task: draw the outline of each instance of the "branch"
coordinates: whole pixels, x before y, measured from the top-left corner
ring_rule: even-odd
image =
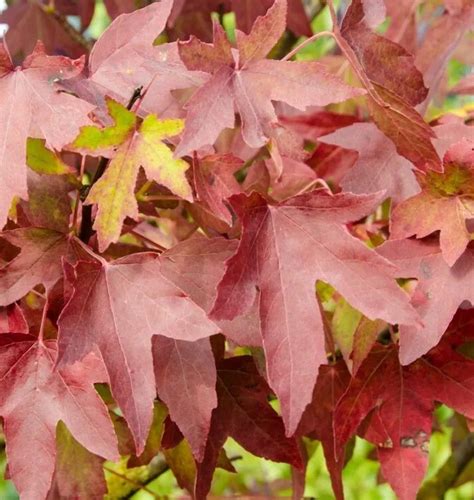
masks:
[[[77,30],[70,24],[65,16],[60,13],[56,11],[54,7],[50,5],[45,5],[40,2],[37,3],[45,13],[50,16],[54,18],[56,21],[69,36],[76,42],[80,45],[88,52],[92,49],[93,43],[91,40],[87,40],[82,33]]]
[[[92,208],[92,205],[83,205],[90,191],[95,183],[101,178],[105,171],[109,162],[109,158],[101,157],[97,169],[90,184],[82,189],[80,194],[80,198],[83,203],[82,210],[82,217],[81,226],[79,234],[79,239],[87,244],[93,233]],[[128,111],[133,107],[134,103],[142,97],[142,91],[143,87],[137,87],[134,91],[127,106]]]
[[[165,460],[160,457],[156,457],[149,465],[147,470],[148,476],[142,484],[136,483],[136,486],[125,495],[118,500],[127,500],[132,498],[134,494],[141,490],[149,492],[148,485],[167,471],[169,470],[169,467]],[[151,494],[155,495],[154,493]]]
[[[450,457],[438,471],[435,476],[424,484],[417,495],[417,500],[428,500],[434,498],[442,498],[445,492],[453,486],[460,475],[468,464],[474,457],[474,432],[465,437],[455,449]]]

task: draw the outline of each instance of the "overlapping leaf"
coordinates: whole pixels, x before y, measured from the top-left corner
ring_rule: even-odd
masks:
[[[37,285],[42,284],[48,290],[52,288],[62,275],[62,259],[73,263],[79,258],[87,258],[87,254],[82,245],[78,240],[63,233],[51,229],[29,227],[17,229],[0,233],[0,237],[15,246],[21,249],[20,254],[0,270],[0,305],[7,305],[17,301]]]
[[[184,173],[190,166],[183,160],[174,158],[171,149],[162,141],[180,133],[183,127],[182,120],[160,120],[154,115],[148,115],[140,124],[136,115],[115,101],[107,99],[108,112],[114,120],[114,124],[104,128],[89,126],[83,127],[72,145],[75,150],[91,152],[95,155],[107,155],[112,157],[103,177],[94,184],[86,200],[88,204],[97,203],[98,209],[94,225],[98,233],[99,247],[102,252],[120,237],[123,221],[127,216],[136,219],[138,215],[138,208],[135,196],[135,187],[139,166],[143,167],[148,178],[168,187],[172,192],[186,199],[192,199],[191,189]]]
[[[90,104],[66,93],[58,93],[57,82],[75,77],[82,71],[84,62],[80,59],[74,60],[60,56],[46,56],[43,45],[39,41],[34,50],[24,61],[21,67],[15,68],[4,44],[0,44],[0,113],[2,117],[0,125],[0,226],[4,226],[12,200],[16,195],[27,200],[26,165],[26,152],[27,140],[29,136],[46,139],[47,145],[59,150],[74,138],[80,126],[89,123],[88,114],[94,108]]]
[[[42,342],[31,336],[3,334],[0,338],[0,413],[4,420],[4,429],[7,442],[7,453],[9,464],[9,472],[21,495],[28,498],[41,500],[45,498],[50,486],[55,466],[56,448],[56,426],[60,420],[64,422],[75,438],[92,452],[109,459],[117,459],[117,442],[106,407],[94,389],[93,383],[105,381],[105,374],[97,358],[90,356],[75,365],[54,369],[57,353],[56,341]],[[31,443],[35,444],[34,448],[35,454],[34,460],[25,460],[25,450],[31,450]]]
[[[303,414],[298,433],[322,441],[326,463],[331,475],[331,479],[334,493],[337,499],[344,498],[342,480],[342,470],[344,466],[344,459],[339,450],[335,451],[334,440],[334,413],[337,404],[349,385],[350,375],[342,359],[334,365],[320,366],[317,382],[314,389],[313,398]]]
[[[465,140],[449,148],[444,158],[444,173],[429,172],[425,175],[419,175],[418,179],[422,189],[421,193],[401,203],[392,214],[390,231],[392,239],[401,239],[415,235],[420,238],[424,237],[436,231],[440,230],[440,244],[443,255],[447,263],[452,266],[464,252],[471,239],[471,235],[466,226],[466,220],[474,218],[474,143]]]
[[[154,47],[153,43],[163,30],[170,12],[174,0],[162,0],[131,13],[119,15],[94,45],[90,55],[89,64],[90,75],[89,83],[97,87],[102,95],[112,95],[126,104],[137,88],[143,87],[146,93],[140,108],[162,115],[168,108],[173,107],[174,99],[170,94],[171,90],[193,87],[202,83],[205,79],[203,74],[188,71],[179,58],[176,44],[166,44]]]
[[[391,197],[393,203],[395,204],[418,193],[420,189],[412,170],[413,165],[406,159],[398,154],[392,142],[371,123],[358,123],[342,128],[331,134],[320,138],[322,142],[342,147],[348,149],[356,150],[359,154],[358,160],[341,181],[341,186],[344,190],[358,194],[364,194],[386,190],[386,197]]]
[[[431,142],[435,134],[413,107],[425,99],[428,91],[424,85],[422,75],[415,66],[413,57],[401,46],[371,30],[384,20],[385,10],[382,0],[373,0],[367,3],[360,0],[353,0],[347,11],[340,27],[334,26],[334,33],[354,69],[369,93],[368,102],[370,111],[375,123],[394,143],[399,154],[406,157],[422,170],[431,169],[440,170],[440,161]]]
[[[423,326],[401,326],[400,331],[400,357],[402,364],[409,364],[428,351],[438,343],[460,305],[467,301],[474,305],[474,252],[472,248],[468,248],[452,267],[447,264],[436,242],[424,242],[413,240],[395,240],[387,243],[377,249],[380,254],[394,263],[399,267],[400,276],[416,278],[418,281],[412,302],[421,318]]]
[[[159,334],[172,339],[194,341],[218,333],[219,329],[207,317],[204,311],[177,286],[165,277],[161,271],[160,259],[156,254],[143,253],[122,258],[110,263],[98,259],[79,263],[76,268],[73,295],[63,311],[59,320],[59,366],[65,366],[81,359],[91,351],[97,350],[101,353],[109,375],[112,392],[124,415],[133,434],[138,454],[143,450],[151,422],[153,403],[156,394],[151,345],[152,336]]]
[[[471,396],[474,390],[474,378],[472,374],[472,361],[465,358],[452,349],[448,334],[445,341],[426,355],[406,367],[400,366],[396,346],[375,347],[338,403],[335,411],[334,422],[337,449],[352,435],[356,433],[364,418],[371,413],[362,435],[378,446],[378,453],[384,477],[389,481],[400,499],[406,500],[415,498],[428,464],[429,439],[431,434],[433,409],[435,400],[441,402],[471,418],[474,414],[474,407]]]
[[[188,69],[203,71],[211,75],[209,80],[197,90],[187,105],[187,116],[183,139],[177,151],[180,156],[204,146],[213,144],[222,130],[233,127],[235,122],[234,111],[238,112],[242,121],[242,132],[245,142],[252,147],[259,147],[265,144],[272,135],[272,125],[278,121],[271,101],[281,101],[299,109],[304,109],[310,105],[321,106],[334,102],[339,102],[361,94],[360,89],[351,88],[330,73],[320,63],[281,61],[264,59],[285,30],[287,7],[286,0],[276,0],[265,16],[256,20],[250,33],[237,32],[237,51],[231,46],[222,27],[214,23],[214,44],[207,44],[195,38],[179,43],[180,56]]]
[[[285,436],[283,423],[281,419],[268,403],[268,397],[269,389],[265,381],[258,372],[252,358],[247,356],[243,356],[222,360],[218,364],[217,381],[218,405],[213,413],[210,432],[203,460],[197,466],[197,476],[195,486],[196,499],[205,499],[209,491],[213,472],[216,466],[220,451],[227,438],[232,437],[252,453],[274,461],[284,461],[301,468],[302,464],[296,441]]]
[[[358,196],[349,194],[331,195],[318,191],[296,197],[277,205],[270,205],[258,195],[248,197],[241,195],[231,198],[232,206],[242,220],[243,232],[237,253],[227,261],[226,272],[218,288],[218,294],[211,316],[220,319],[231,319],[249,310],[258,294],[261,329],[270,385],[281,401],[283,418],[289,436],[295,431],[305,407],[310,402],[318,368],[325,360],[323,322],[315,296],[315,284],[318,279],[331,284],[355,307],[372,319],[381,318],[393,323],[413,324],[416,320],[416,313],[408,304],[408,298],[398,287],[393,278],[395,269],[348,233],[344,225],[350,221],[362,217],[374,209],[381,199],[380,195]]]

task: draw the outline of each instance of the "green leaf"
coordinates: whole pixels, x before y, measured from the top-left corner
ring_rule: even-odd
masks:
[[[48,149],[45,145],[45,139],[27,138],[27,164],[31,169],[40,174],[55,175],[62,175],[71,173],[71,169],[64,163],[56,153]]]
[[[91,152],[118,146],[124,142],[135,130],[137,119],[136,115],[124,106],[110,98],[106,98],[106,103],[108,112],[114,123],[113,125],[102,128],[94,126],[85,126],[81,128],[78,136],[72,144],[73,149],[84,150]]]
[[[141,123],[138,117],[123,106],[109,98],[107,102],[108,111],[115,125],[102,128],[91,126],[82,127],[79,135],[71,146],[82,151],[111,156],[111,160],[104,174],[93,186],[86,200],[86,204],[98,204],[98,210],[94,225],[98,235],[99,248],[102,252],[112,243],[119,239],[125,217],[138,218],[138,209],[135,194],[135,185],[139,167],[143,167],[148,178],[168,188],[175,194],[187,200],[192,200],[192,191],[185,174],[189,166],[184,160],[174,158],[173,151],[162,141],[180,133],[185,126],[182,120],[161,120],[151,113]]]

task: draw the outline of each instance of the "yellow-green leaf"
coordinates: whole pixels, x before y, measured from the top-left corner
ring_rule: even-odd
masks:
[[[162,140],[180,133],[184,125],[182,120],[160,120],[154,115],[148,115],[137,130],[126,136],[124,142],[118,145],[114,155],[102,178],[93,186],[86,201],[89,204],[94,203],[98,204],[98,210],[94,225],[98,235],[99,248],[102,252],[113,242],[117,241],[120,236],[123,222],[126,217],[137,218],[138,214],[138,208],[134,192],[138,170],[141,165],[144,169],[149,180],[153,180],[165,186],[178,196],[188,200],[192,200],[192,191],[185,174],[189,166],[183,159],[174,159],[173,152]],[[106,144],[102,141],[101,147]]]
[[[27,164],[31,169],[40,174],[55,175],[71,174],[71,169],[66,165],[56,153],[48,149],[45,145],[45,139],[28,138],[27,143]]]
[[[119,103],[110,98],[106,98],[106,103],[108,112],[114,123],[113,125],[103,128],[94,126],[85,126],[81,128],[78,136],[71,145],[75,149],[92,152],[100,151],[119,146],[134,132],[137,122],[137,118],[135,114]]]

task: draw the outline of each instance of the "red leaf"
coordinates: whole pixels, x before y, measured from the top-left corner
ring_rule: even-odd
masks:
[[[232,224],[232,216],[225,202],[229,197],[240,192],[241,190],[239,185],[233,174],[243,167],[244,162],[233,155],[228,154],[226,155],[212,155],[202,158],[194,157],[193,168],[194,183],[198,200],[204,203],[207,208],[215,215],[230,225]]]
[[[242,220],[243,234],[237,253],[227,261],[226,272],[218,288],[218,295],[211,315],[218,319],[230,319],[245,312],[252,306],[258,293],[260,320],[270,385],[281,401],[283,418],[289,436],[295,431],[304,408],[310,402],[318,368],[325,360],[323,324],[315,296],[315,281],[322,280],[331,284],[355,307],[372,319],[381,318],[390,322],[412,324],[416,319],[416,314],[408,304],[408,300],[392,278],[394,270],[385,260],[381,260],[361,242],[348,233],[344,224],[362,217],[374,209],[381,199],[380,194],[368,196],[345,194],[331,196],[325,192],[315,191],[276,205],[269,205],[259,196],[255,194],[248,198],[242,195],[231,198],[232,205]]]
[[[225,261],[233,255],[237,248],[237,241],[220,238],[209,239],[197,236],[182,242],[162,255],[162,272],[167,278],[178,286],[194,301],[207,312],[211,311],[217,292],[217,286],[225,271]],[[245,315],[238,316],[230,320],[219,320],[215,322],[227,338],[240,345],[251,346],[261,346],[260,328],[256,303],[251,308]]]
[[[27,54],[34,50],[38,40],[42,41],[48,53],[59,55],[67,55],[71,57],[79,57],[87,53],[87,46],[79,41],[77,37],[72,37],[70,30],[65,29],[65,23],[59,18],[60,14],[47,9],[43,2],[30,2],[26,0],[21,0],[10,3],[7,9],[0,14],[0,23],[9,25],[5,37],[8,47],[15,60],[21,59]],[[79,3],[81,7],[90,8],[91,0],[81,0]],[[56,6],[60,11],[65,1],[61,0]],[[92,16],[91,10],[88,14],[84,11],[85,16],[83,20],[87,21],[87,17]]]
[[[363,364],[339,402],[335,411],[334,424],[336,435],[336,450],[351,436],[354,435],[365,417],[373,410],[367,424],[367,428],[362,431],[363,436],[378,446],[378,452],[384,477],[388,480],[401,500],[415,498],[428,464],[428,447],[432,424],[432,415],[435,400],[441,402],[471,418],[474,416],[473,396],[474,392],[473,363],[451,349],[448,340],[425,356],[407,366],[400,366],[398,358],[398,351],[395,346],[383,347],[379,345],[372,352]]]
[[[123,14],[116,18],[103,34],[94,46],[89,59],[90,83],[97,86],[102,94],[112,95],[124,103],[128,102],[136,89],[143,86],[146,93],[141,103],[141,109],[162,115],[175,102],[170,93],[171,90],[193,87],[205,81],[204,75],[188,71],[179,58],[176,44],[165,44],[158,46],[153,46],[154,39],[163,31],[172,6],[172,0],[163,0],[128,14]]]
[[[403,200],[418,193],[420,189],[412,171],[413,165],[406,159],[398,154],[392,142],[371,123],[357,123],[341,129],[329,135],[319,138],[321,142],[342,147],[346,149],[356,150],[359,154],[358,160],[341,181],[341,186],[344,190],[358,194],[366,194],[386,190],[386,196],[392,199],[393,204],[397,204]]]
[[[213,76],[194,94],[187,106],[188,112],[183,139],[176,151],[176,155],[184,155],[205,145],[213,144],[222,130],[234,127],[234,109],[239,113],[242,120],[242,132],[245,142],[252,147],[259,147],[265,144],[272,135],[272,128],[277,119],[272,101],[281,101],[299,109],[304,109],[312,104],[322,106],[334,102],[339,102],[361,94],[360,89],[351,88],[338,78],[332,75],[319,63],[269,60],[264,58],[277,42],[285,30],[286,10],[286,0],[276,0],[265,16],[257,18],[249,35],[237,31],[238,55],[234,53],[222,27],[215,22],[214,29],[214,44],[206,44],[195,38],[179,43],[180,56],[189,70],[203,70]]]
[[[9,473],[23,498],[45,498],[50,486],[55,465],[56,447],[56,426],[60,420],[64,422],[75,438],[90,451],[114,461],[118,458],[117,443],[106,407],[94,389],[93,384],[104,381],[104,374],[101,366],[96,357],[89,356],[80,363],[55,370],[56,352],[56,341],[49,341],[43,343],[30,336],[2,335],[0,339],[0,413],[4,419],[4,429],[6,438]],[[33,442],[35,447],[34,461],[25,451],[30,449]]]
[[[273,0],[261,0],[258,2],[251,0],[232,0],[232,9],[235,13],[237,21],[237,27],[246,33],[250,32],[255,21],[259,16],[263,16],[268,8],[272,6]],[[304,6],[302,0],[288,0],[288,28],[295,34],[299,36],[312,36],[312,30],[305,12]]]
[[[443,255],[448,265],[452,266],[463,253],[471,240],[471,236],[466,226],[466,220],[474,218],[474,143],[465,140],[450,148],[444,158],[444,173],[429,172],[425,175],[420,174],[418,178],[422,189],[421,193],[401,203],[391,215],[390,235],[392,239],[401,239],[416,235],[419,239],[440,230],[440,244]]]
[[[409,364],[425,353],[438,343],[460,305],[466,300],[474,304],[474,253],[473,249],[468,248],[452,267],[448,266],[443,257],[437,244],[412,240],[396,240],[386,243],[377,249],[378,253],[397,265],[400,270],[400,276],[417,278],[418,282],[412,302],[420,316],[423,326],[400,326],[400,359],[403,364]]]
[[[285,437],[283,422],[268,403],[269,388],[258,372],[251,357],[247,356],[241,356],[220,361],[218,365],[218,380],[217,384],[218,400],[218,406],[213,412],[210,432],[203,461],[197,465],[197,476],[195,489],[197,499],[206,498],[220,451],[227,438],[231,437],[253,454],[275,461],[282,461],[292,464],[299,468],[303,467],[296,440]]]
[[[423,75],[425,84],[430,90],[428,99],[434,95],[438,88],[450,58],[457,47],[462,41],[465,35],[472,27],[474,20],[474,8],[472,4],[469,0],[461,0],[459,9],[450,13],[446,12],[442,15],[431,25],[426,34],[422,45],[416,55],[416,65]],[[428,107],[428,100],[424,103],[424,107]]]
[[[59,365],[64,366],[83,358],[88,353],[97,349],[102,355],[109,375],[112,392],[124,415],[133,433],[138,455],[142,452],[148,433],[152,417],[153,401],[156,394],[151,347],[151,336],[159,334],[173,339],[193,341],[218,333],[219,329],[207,317],[204,311],[197,305],[179,288],[165,277],[161,271],[161,260],[156,254],[142,253],[127,257],[108,263],[99,258],[93,261],[79,263],[76,268],[76,277],[73,294],[58,320],[59,330]]]
[[[335,35],[342,49],[369,93],[369,109],[376,124],[394,143],[399,154],[406,157],[422,170],[431,169],[440,170],[440,161],[431,142],[434,135],[431,129],[413,107],[425,99],[428,91],[424,85],[422,75],[415,66],[413,57],[401,46],[373,32],[372,28],[384,20],[385,12],[382,0],[373,0],[367,4],[361,0],[353,0],[346,13],[340,28],[335,25]]]
[[[28,324],[26,320],[20,307],[16,304],[13,304],[7,307],[0,307],[0,333],[28,333],[29,329]]]
[[[38,228],[21,228],[0,233],[0,237],[21,249],[20,254],[0,270],[0,305],[8,305],[20,299],[36,286],[42,283],[49,291],[62,276],[62,258],[73,264],[80,257],[84,258],[87,254],[79,240],[53,230]]]
[[[208,339],[203,339],[193,342],[180,341],[159,336],[153,338],[153,349],[155,369],[155,377],[158,394],[167,406],[171,416],[189,442],[197,460],[202,460],[209,431],[212,411],[217,406],[216,383],[216,370],[212,350]]]
[[[21,67],[15,68],[4,45],[0,44],[0,111],[2,118],[0,125],[0,143],[9,145],[0,149],[0,227],[5,224],[12,199],[15,195],[27,200],[26,169],[26,142],[28,136],[44,138],[49,146],[59,150],[76,136],[80,126],[90,123],[87,116],[94,106],[63,92],[58,92],[57,81],[65,80],[75,77],[83,70],[83,59],[72,60],[66,57],[46,55],[42,43],[38,42],[33,52],[24,61]]]
[[[351,379],[344,361],[340,360],[334,365],[324,365],[320,367],[316,384],[313,395],[313,399],[303,414],[298,433],[318,440],[322,443],[327,466],[331,476],[331,481],[336,499],[343,499],[342,470],[344,466],[344,458],[339,449],[336,455],[334,444],[334,411],[339,400],[347,388]]]

